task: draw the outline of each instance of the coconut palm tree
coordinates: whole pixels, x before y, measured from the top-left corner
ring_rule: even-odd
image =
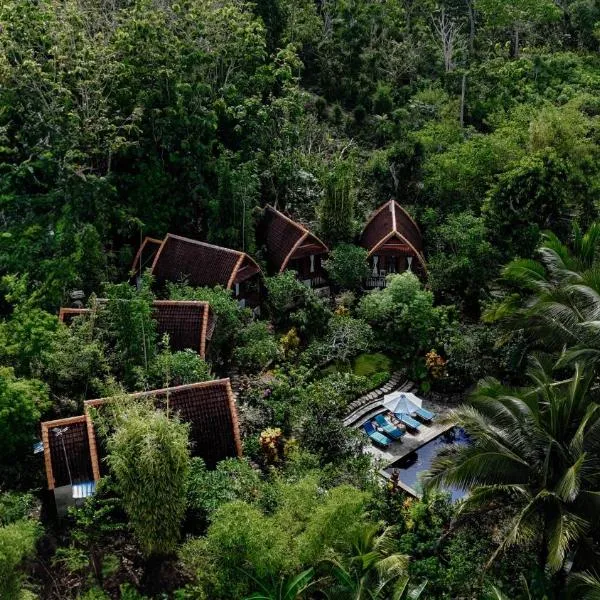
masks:
[[[501,505],[512,509],[512,517],[504,530],[502,542],[490,560],[511,546],[523,543],[537,544],[539,565],[555,575],[563,568],[567,554],[572,555],[588,536],[593,535],[600,519],[600,409],[591,386],[592,376],[577,365],[572,376],[565,381],[554,381],[549,374],[550,368],[533,358],[529,374],[530,386],[520,389],[509,389],[492,380],[487,380],[480,385],[468,404],[454,411],[453,419],[471,435],[471,445],[452,448],[438,456],[432,467],[425,486],[454,485],[469,491],[468,497],[458,509],[461,515]]]
[[[244,571],[241,572],[252,579],[260,590],[250,596],[245,600],[297,600],[304,597],[306,592],[318,582],[314,579],[315,573],[314,568],[310,568],[298,574],[277,580],[260,581]]]
[[[568,596],[573,600],[600,600],[600,578],[596,574],[588,572],[584,572],[580,573],[576,573],[569,577],[568,588]]]
[[[383,528],[381,524],[368,522],[359,527],[352,541],[349,555],[329,560],[330,570],[335,583],[328,588],[327,593],[328,598],[342,598],[346,600],[382,600],[390,598],[396,600],[403,598],[418,598],[425,584],[414,590],[409,590],[407,569],[409,557],[397,552],[392,527]]]
[[[562,358],[562,365],[585,359],[597,364],[600,360],[600,265],[600,223],[595,223],[583,234],[579,228],[574,228],[571,244],[567,246],[551,233],[545,235],[536,260],[530,259],[515,259],[503,269],[502,281],[509,291],[503,300],[485,313],[484,318],[490,321],[499,321],[512,331],[522,331],[533,347],[556,352],[567,350]]]

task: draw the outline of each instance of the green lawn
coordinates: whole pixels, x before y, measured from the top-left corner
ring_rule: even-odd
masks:
[[[376,373],[386,371],[391,373],[392,367],[392,362],[389,357],[381,353],[364,353],[355,358],[352,365],[354,374],[368,377]]]

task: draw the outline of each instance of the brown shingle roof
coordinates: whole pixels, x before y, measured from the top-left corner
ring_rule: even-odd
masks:
[[[211,339],[215,324],[215,317],[207,301],[176,301],[167,300],[153,302],[154,314],[157,324],[157,331],[159,335],[168,334],[171,350],[180,351],[190,348],[196,351],[204,358],[206,354],[207,342]],[[76,316],[91,313],[91,309],[60,308],[59,319],[69,325]],[[99,304],[104,304],[107,300],[99,299]]]
[[[262,227],[262,231],[267,250],[267,256],[270,263],[276,271],[280,272],[284,271],[290,260],[311,254],[323,254],[328,252],[328,247],[301,224],[293,220],[271,206],[267,205],[264,211]]]
[[[207,341],[211,339],[214,330],[215,318],[208,302],[202,301],[154,301],[155,313],[158,335],[168,334],[171,348],[176,351],[192,348],[205,358]]]
[[[180,414],[180,419],[191,424],[190,439],[192,446],[192,455],[202,457],[209,468],[213,468],[219,461],[229,457],[241,456],[242,451],[237,412],[229,378],[168,388],[130,394],[129,398],[152,397],[156,399],[158,406],[164,407],[168,395],[169,409]],[[86,413],[90,407],[99,407],[112,398],[85,401]],[[92,462],[98,479],[101,470],[98,452],[92,453]]]
[[[395,200],[391,199],[376,210],[371,216],[364,227],[361,237],[361,245],[369,251],[370,256],[386,243],[394,239],[407,246],[425,269],[425,264],[423,256],[423,241],[419,227],[412,218]]]
[[[167,234],[155,256],[152,266],[152,273],[158,281],[176,281],[186,278],[192,286],[211,286],[220,285],[229,289],[236,283],[240,283],[259,273],[260,269],[256,262],[245,253],[238,251],[171,234]]]
[[[83,415],[69,418],[45,422],[41,423],[42,438],[47,479],[49,489],[66,485],[88,481],[94,479],[91,446],[88,431],[86,416]]]

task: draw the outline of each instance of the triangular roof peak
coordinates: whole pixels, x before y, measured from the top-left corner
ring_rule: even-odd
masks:
[[[425,269],[425,262],[422,254],[423,250],[423,241],[419,226],[406,210],[394,199],[390,199],[373,212],[365,224],[361,237],[361,245],[372,255],[395,239],[407,248],[408,252],[416,257]]]
[[[181,236],[168,232],[154,256],[151,266],[151,273],[158,279],[174,281],[183,276],[188,276],[191,284],[197,286],[209,286],[220,285],[230,290],[235,283],[239,283],[257,274],[261,273],[261,269],[254,259],[244,252]]]
[[[281,273],[285,270],[291,260],[307,254],[323,254],[329,251],[328,246],[302,224],[294,220],[271,205],[267,205],[264,210],[264,239],[269,260],[277,271]]]

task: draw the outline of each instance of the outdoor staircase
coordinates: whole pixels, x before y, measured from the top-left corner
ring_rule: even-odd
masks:
[[[362,423],[380,413],[382,409],[383,396],[393,391],[412,392],[416,391],[417,385],[411,381],[407,380],[401,372],[398,371],[393,373],[389,381],[379,388],[368,393],[349,404],[349,413],[346,417],[343,422],[346,427],[355,426]]]

